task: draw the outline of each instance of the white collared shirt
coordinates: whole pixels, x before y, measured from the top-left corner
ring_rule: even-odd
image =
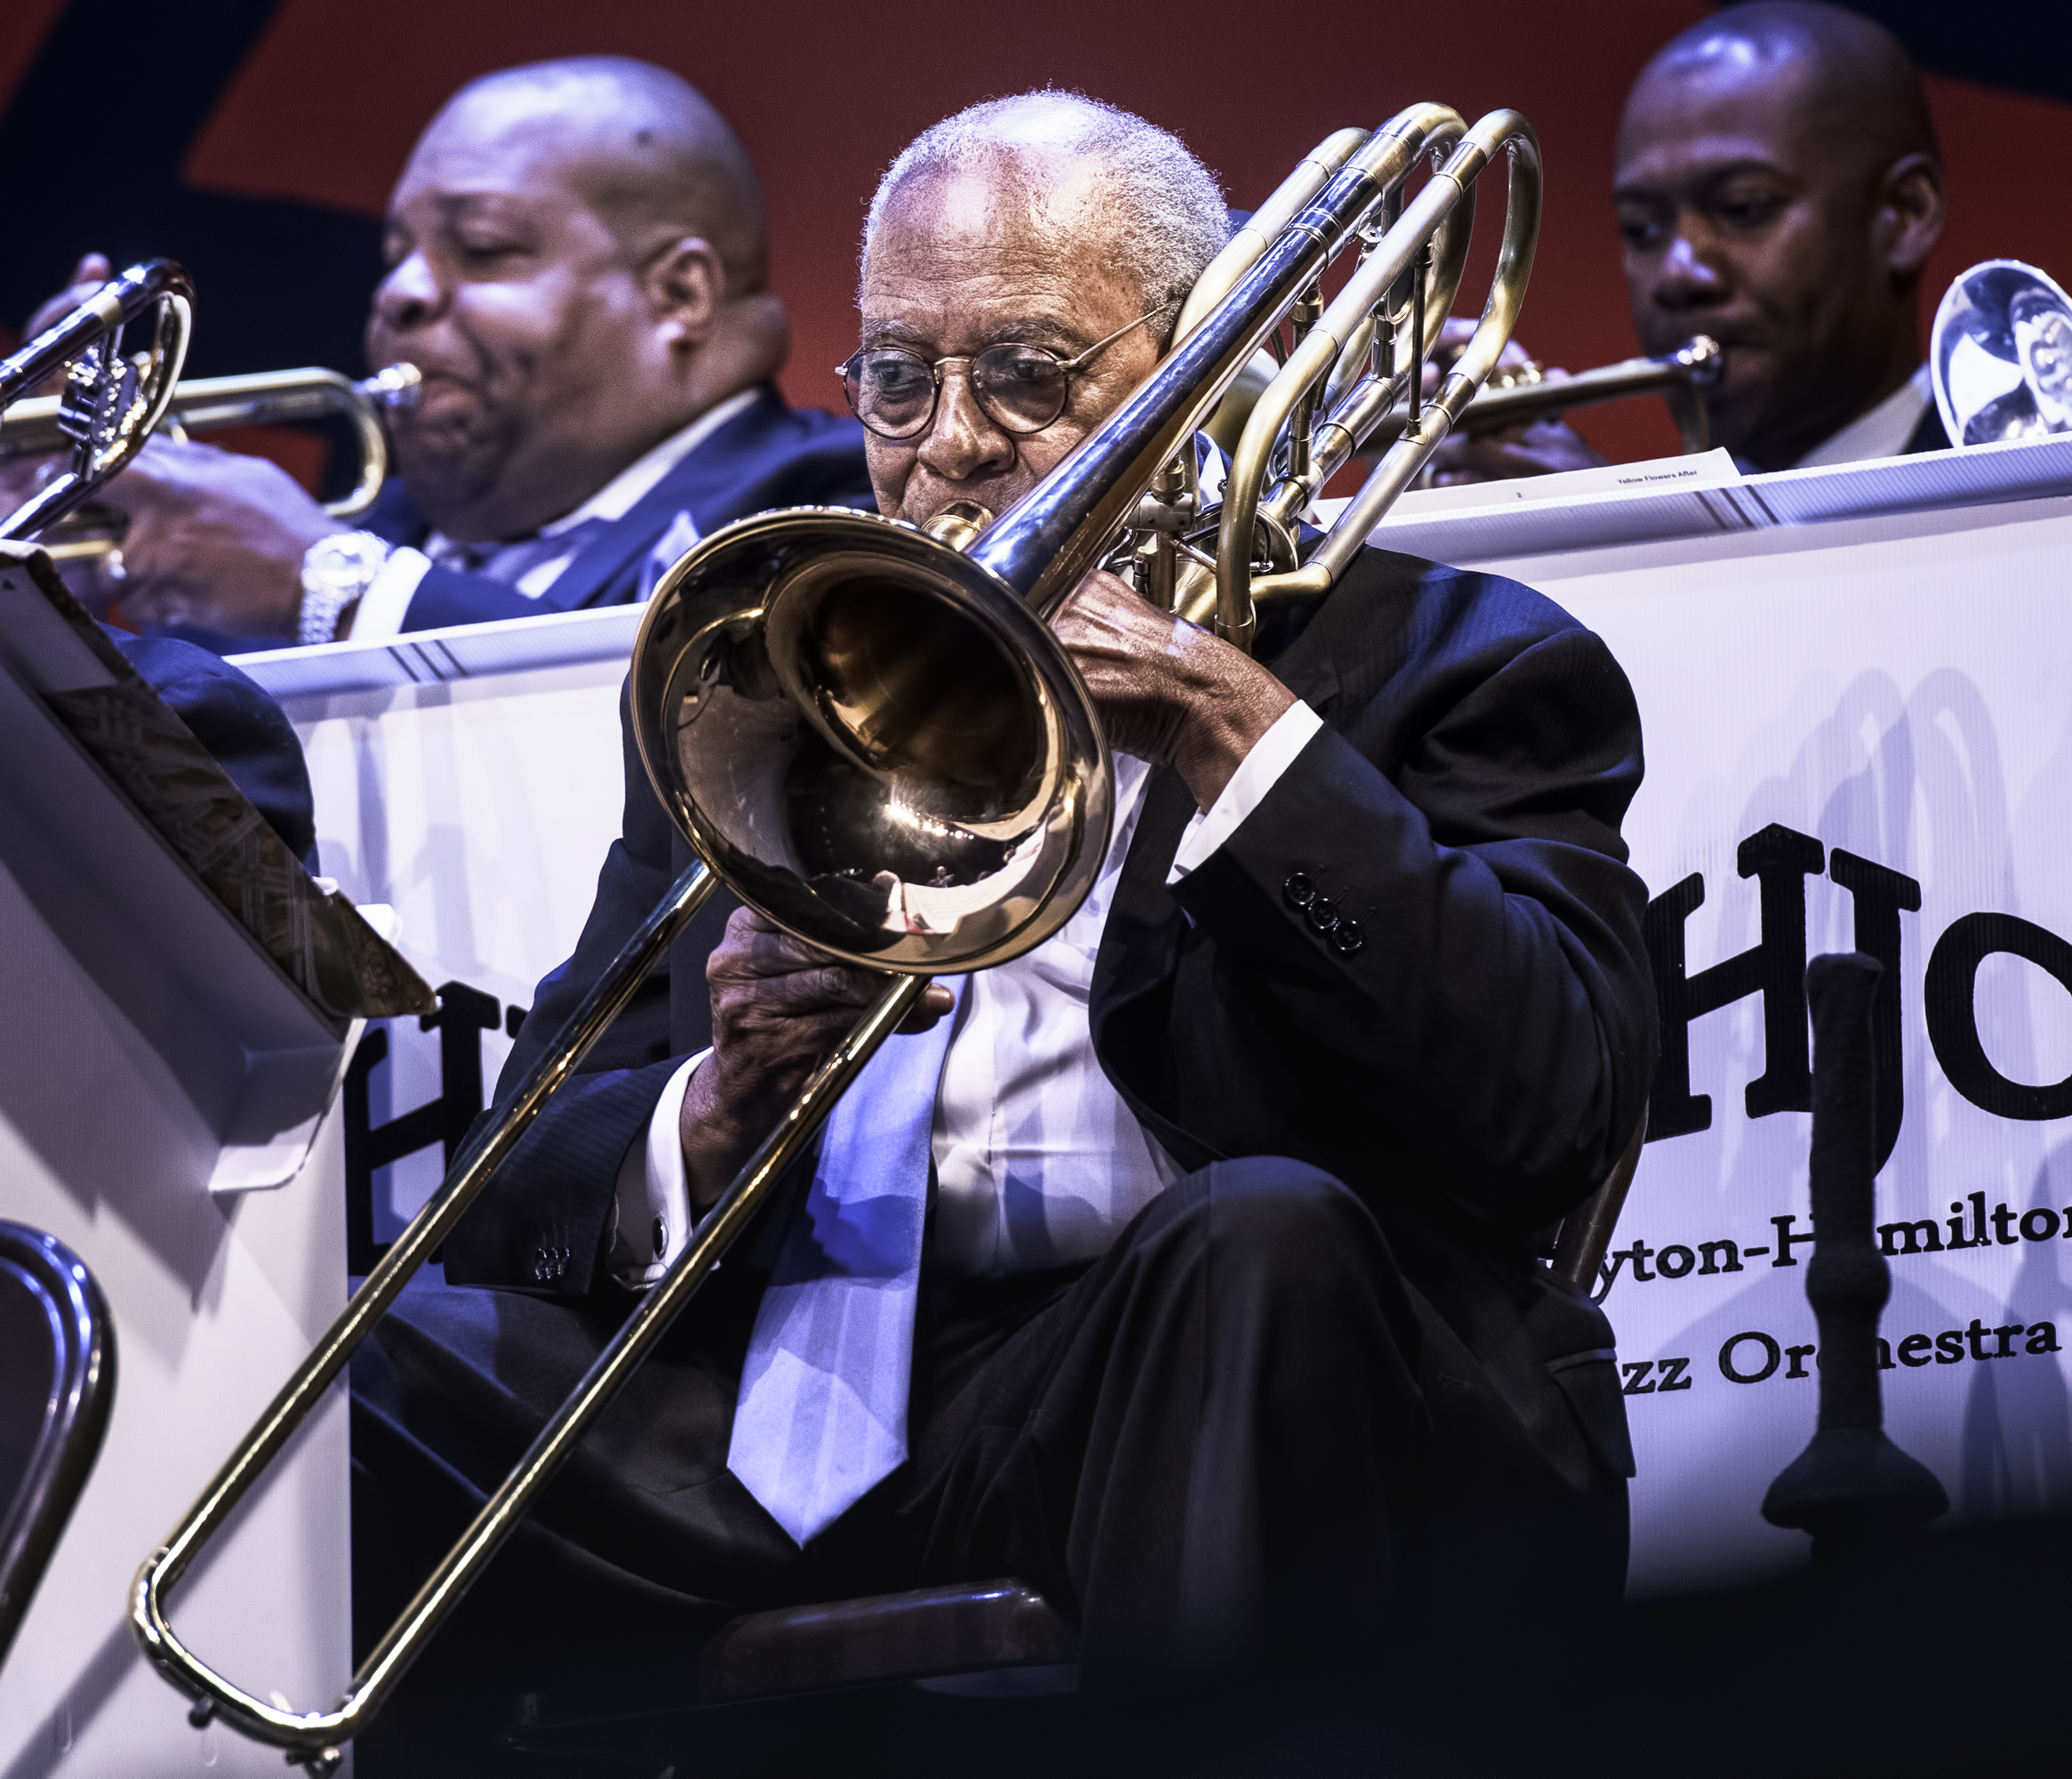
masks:
[[[757,399],[759,390],[751,388],[727,398],[651,448],[570,512],[540,527],[540,536],[557,536],[590,519],[615,520],[623,517],[700,444]],[[433,532],[422,548],[396,547],[363,595],[352,624],[352,641],[385,641],[402,632],[410,603],[422,577],[453,541]],[[513,585],[513,591],[533,600],[542,597],[568,568],[578,551],[574,549],[534,566]]]
[[[965,978],[938,1091],[931,1147],[938,1187],[930,1264],[950,1274],[994,1276],[1043,1269],[1096,1258],[1144,1204],[1184,1173],[1117,1093],[1094,1053],[1088,1008],[1099,942],[1136,825],[1151,772],[1144,761],[1117,754],[1114,833],[1101,872],[1081,907],[1049,939],[1016,959]],[[614,1271],[625,1284],[653,1284],[688,1238],[691,1218],[679,1129],[684,1093],[706,1051],[684,1062],[664,1088],[642,1144],[635,1144],[620,1172]],[[1313,711],[1298,701],[1254,745],[1210,810],[1193,815],[1166,880],[1172,884],[1204,865],[1257,807],[1322,724]]]
[[[1899,390],[1804,455],[1792,467],[1800,468],[1843,463],[1901,455],[1933,398],[1929,366],[1924,362]]]

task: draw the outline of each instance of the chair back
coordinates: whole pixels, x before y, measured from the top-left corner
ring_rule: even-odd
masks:
[[[115,1337],[107,1300],[84,1263],[54,1236],[0,1220],[0,1662],[4,1661],[52,1550],[92,1468],[106,1428],[115,1384]]]
[[[1636,1170],[1645,1136],[1645,1110],[1620,1158],[1600,1188],[1568,1216],[1560,1228],[1551,1269],[1578,1285],[1586,1294],[1595,1297],[1599,1271]]]

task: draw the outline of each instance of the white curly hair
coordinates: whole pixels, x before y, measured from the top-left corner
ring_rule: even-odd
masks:
[[[1106,174],[1122,217],[1121,262],[1140,282],[1147,305],[1184,297],[1226,239],[1229,228],[1224,192],[1215,174],[1175,135],[1129,112],[1072,91],[1041,89],[972,105],[924,131],[895,157],[880,180],[869,208],[863,237],[860,272],[893,198],[903,185],[918,175],[968,167],[984,161],[1061,156],[1093,157]]]

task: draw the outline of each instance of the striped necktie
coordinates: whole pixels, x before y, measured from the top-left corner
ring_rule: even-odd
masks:
[[[865,1067],[828,1121],[811,1187],[792,1223],[760,1305],[744,1363],[727,1465],[798,1544],[804,1545],[903,1461],[907,1453],[907,1411],[936,1099],[954,1013],[924,1034],[890,1038]],[[961,997],[961,978],[945,984]]]
[[[613,521],[597,516],[550,535],[542,534],[507,543],[461,543],[445,539],[430,552],[438,567],[459,572],[480,574],[514,588],[531,569],[558,559],[574,559]]]

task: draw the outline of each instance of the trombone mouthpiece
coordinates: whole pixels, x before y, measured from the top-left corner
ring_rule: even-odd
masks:
[[[365,381],[361,386],[365,392],[380,406],[393,409],[406,409],[415,407],[422,375],[415,366],[407,362],[399,362],[385,367]]]
[[[951,503],[920,527],[930,536],[960,551],[967,551],[970,543],[993,522],[996,514],[980,503],[960,500]]]

